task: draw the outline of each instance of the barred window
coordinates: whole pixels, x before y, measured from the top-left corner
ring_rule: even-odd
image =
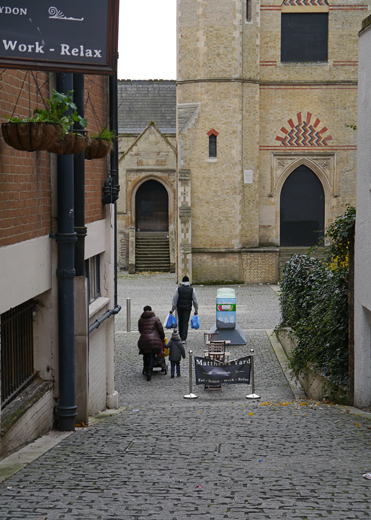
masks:
[[[0,315],[0,319],[1,365],[1,405],[3,409],[21,391],[31,382],[35,374],[34,369],[33,330],[33,313],[37,302],[32,299]]]

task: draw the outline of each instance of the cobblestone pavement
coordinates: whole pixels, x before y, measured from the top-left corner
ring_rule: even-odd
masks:
[[[150,304],[164,321],[176,286],[173,274],[120,276],[120,304],[124,307],[117,319],[117,384],[122,410],[115,414],[103,413],[86,429],[79,430],[0,485],[0,520],[33,519],[148,520],[183,520],[203,518],[208,520],[313,519],[327,518],[337,520],[370,518],[371,482],[361,476],[371,470],[371,421],[363,414],[356,415],[345,408],[311,401],[295,401],[265,332],[279,322],[278,295],[270,286],[262,285],[236,287],[238,321],[246,333],[247,346],[231,347],[232,358],[248,354],[251,348],[255,348],[256,390],[262,397],[260,401],[246,400],[251,388],[246,385],[226,385],[222,391],[209,392],[199,385],[193,388],[198,399],[183,399],[188,392],[188,356],[181,364],[182,376],[173,379],[157,370],[149,383],[142,374],[142,359],[137,353],[137,320],[144,305]],[[216,286],[197,286],[201,331],[190,331],[186,349],[202,355],[202,332],[212,326],[215,318]],[[130,298],[132,309],[131,332],[126,332],[126,298]]]

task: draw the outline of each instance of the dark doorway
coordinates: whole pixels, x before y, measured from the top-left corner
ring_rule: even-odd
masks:
[[[164,186],[155,180],[150,180],[141,185],[136,194],[136,231],[155,231],[160,232],[168,231],[168,195]]]
[[[310,246],[317,244],[318,240],[324,235],[324,193],[322,185],[317,176],[306,165],[302,165],[295,169],[284,183],[281,193],[280,208],[280,244],[283,247]]]

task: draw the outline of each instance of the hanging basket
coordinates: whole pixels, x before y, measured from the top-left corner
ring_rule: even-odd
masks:
[[[3,123],[1,126],[3,137],[7,144],[17,150],[32,152],[33,151],[48,150],[57,139],[61,131],[61,125],[50,123],[21,122],[17,123],[9,122],[11,123]]]
[[[88,146],[85,150],[85,159],[90,160],[96,159],[100,159],[106,157],[111,150],[113,146],[110,142],[104,139],[98,137],[96,138],[90,138]]]
[[[77,154],[81,153],[85,150],[88,145],[89,140],[88,137],[80,133],[69,132],[63,137],[59,137],[48,149],[49,152],[59,154],[57,155]]]

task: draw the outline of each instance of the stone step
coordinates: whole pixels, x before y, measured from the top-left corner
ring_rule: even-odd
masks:
[[[136,250],[145,250],[149,249],[160,250],[168,250],[169,246],[168,244],[161,244],[156,243],[152,244],[136,244]]]
[[[170,272],[170,262],[169,237],[165,234],[153,234],[149,233],[146,235],[141,232],[141,235],[136,237],[136,245],[135,249],[136,253],[136,271],[153,271]]]

